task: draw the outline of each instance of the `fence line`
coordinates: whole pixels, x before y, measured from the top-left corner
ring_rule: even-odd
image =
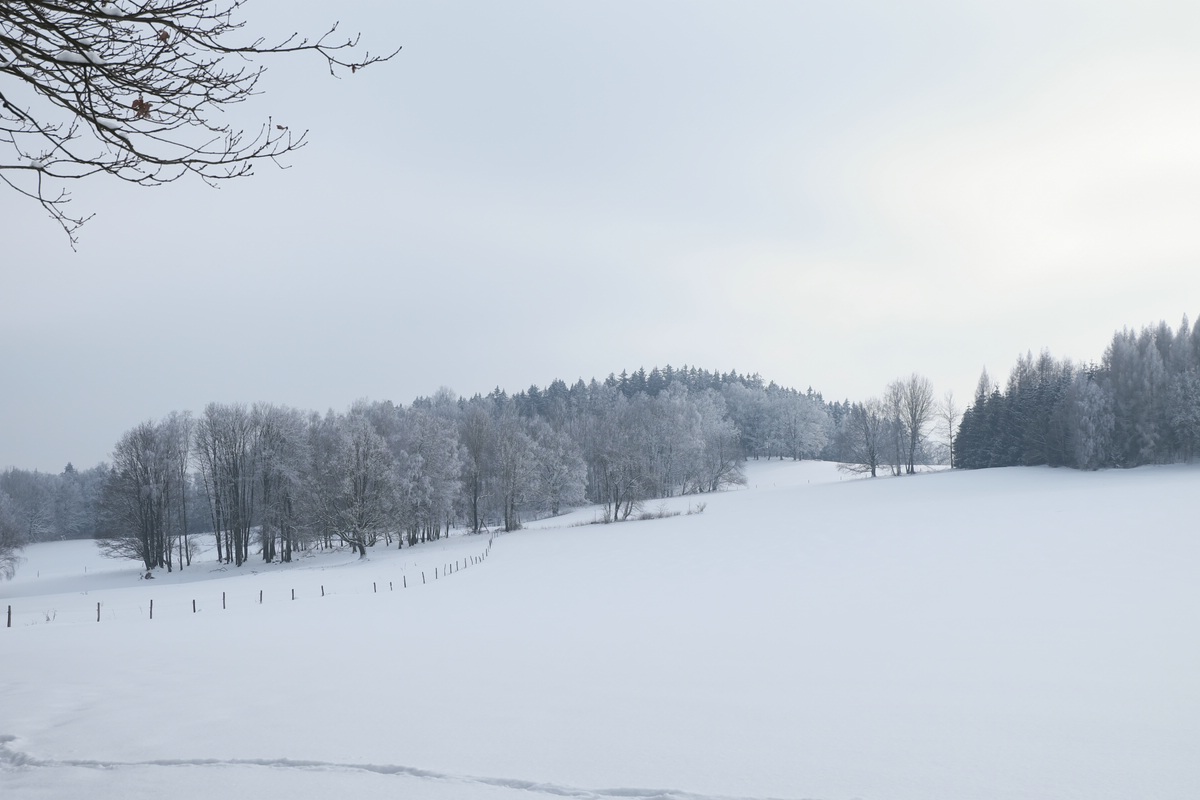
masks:
[[[470,565],[482,564],[490,554],[495,535],[493,532],[489,537],[487,545],[479,555],[472,555],[455,561],[453,565],[442,564],[442,578],[458,572]],[[5,628],[13,628],[13,605],[8,603]],[[96,623],[102,622],[103,601],[97,601],[96,606]],[[148,620],[154,620],[154,599],[149,597],[149,607]],[[197,605],[197,601],[194,597],[191,601],[191,613],[195,614],[203,608]],[[226,590],[221,591],[221,610],[227,610]],[[264,604],[264,590],[260,589],[258,595],[258,605]],[[372,582],[372,594],[378,594],[378,580]],[[402,589],[407,589],[407,575],[402,573]],[[388,592],[394,591],[394,581],[388,580]],[[326,597],[325,586],[320,584],[320,597]],[[47,622],[54,621],[49,612],[44,612]],[[296,600],[296,590],[291,588],[291,600]],[[422,585],[426,584],[425,572],[421,571]],[[435,566],[434,573],[435,580],[438,580],[438,571]],[[57,617],[57,609],[52,613]]]

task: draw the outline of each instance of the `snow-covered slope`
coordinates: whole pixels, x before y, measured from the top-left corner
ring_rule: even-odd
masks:
[[[572,525],[595,516],[587,510],[496,538],[486,559],[487,536],[464,536],[410,550],[377,552],[364,562],[338,554],[303,560],[297,567],[214,571],[211,564],[147,583],[134,567],[99,561],[75,542],[32,547],[16,581],[0,585],[0,606],[13,604],[14,628],[0,631],[0,738],[0,797],[382,797],[526,798],[539,796],[695,798],[720,796],[892,800],[935,798],[1192,798],[1200,784],[1200,546],[1193,528],[1200,468],[1168,467],[1097,473],[1028,469],[932,474],[903,479],[851,480],[824,463],[750,463],[746,489],[664,502],[663,511],[705,507],[703,513],[613,525]]]

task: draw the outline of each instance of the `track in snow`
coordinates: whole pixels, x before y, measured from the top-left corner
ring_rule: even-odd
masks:
[[[170,768],[187,767],[256,767],[268,769],[332,772],[356,772],[413,778],[449,784],[472,785],[520,791],[526,793],[587,800],[781,800],[777,798],[757,798],[699,794],[674,789],[618,788],[589,789],[520,779],[462,776],[400,765],[356,764],[282,758],[274,759],[162,759],[142,761],[106,761],[82,759],[38,759],[10,747],[17,737],[0,734],[0,770],[26,769],[82,768],[108,771],[144,767]]]

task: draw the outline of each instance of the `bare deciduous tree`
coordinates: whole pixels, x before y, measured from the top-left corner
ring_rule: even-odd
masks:
[[[242,404],[226,405],[210,402],[195,426],[195,455],[208,504],[216,542],[218,561],[240,565],[248,559],[252,531],[256,516],[257,462],[261,429],[258,419]]]
[[[915,470],[915,463],[918,451],[923,442],[934,416],[935,408],[932,382],[926,377],[915,373],[901,382],[901,410],[903,426],[907,434],[907,448],[905,470],[907,474],[913,474]]]
[[[103,491],[103,504],[109,532],[97,542],[101,550],[107,556],[141,559],[147,571],[164,567],[169,571],[174,570],[173,546],[186,528],[178,516],[177,504],[184,493],[179,481],[186,480],[187,445],[183,440],[185,419],[178,414],[160,423],[145,422],[125,433],[114,448],[112,468]]]
[[[845,470],[858,473],[868,473],[873,477],[877,477],[878,470],[886,461],[885,452],[889,429],[889,411],[883,402],[877,398],[873,398],[864,403],[856,403],[851,407],[849,420],[851,443],[850,449],[853,460],[844,463],[839,466]]]
[[[955,436],[957,427],[962,415],[962,410],[957,404],[953,390],[947,390],[939,407],[938,411],[940,420],[945,424],[946,444],[948,450],[951,469],[955,466],[953,457]]]
[[[0,155],[0,181],[40,204],[76,244],[75,232],[90,216],[69,213],[67,182],[102,174],[139,185],[160,185],[193,173],[210,184],[250,174],[256,162],[277,159],[303,146],[307,134],[268,118],[256,131],[246,132],[222,119],[226,111],[256,94],[264,57],[289,53],[316,53],[334,75],[391,59],[398,50],[379,56],[357,52],[358,37],[339,38],[336,24],[314,40],[295,33],[275,41],[242,36],[241,11],[247,0],[80,0],[18,0],[0,3],[0,142],[9,152]]]

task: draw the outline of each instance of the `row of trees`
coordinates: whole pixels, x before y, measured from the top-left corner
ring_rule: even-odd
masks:
[[[105,464],[81,472],[69,463],[61,474],[56,474],[10,468],[0,472],[0,504],[4,509],[15,535],[19,535],[22,540],[32,542],[65,539],[92,538],[96,532],[95,508],[107,471]]]
[[[1186,317],[1176,331],[1164,322],[1135,331],[1126,329],[1115,334],[1100,364],[1077,365],[1056,359],[1044,351],[1036,360],[1030,353],[1017,361],[1002,392],[986,372],[981,376],[972,406],[965,411],[955,444],[956,465],[968,468],[1043,464],[1093,469],[1191,460],[1200,449],[1200,324],[1192,327]]]
[[[817,456],[826,442],[829,422],[821,396],[810,389],[805,393],[766,382],[758,375],[739,375],[736,370],[720,373],[687,366],[677,369],[667,364],[665,368],[639,369],[633,373],[610,374],[602,383],[578,381],[572,386],[558,379],[543,389],[535,385],[512,396],[520,415],[541,417],[556,427],[564,425],[568,417],[587,404],[589,397],[601,388],[615,391],[629,400],[641,397],[657,398],[665,392],[685,390],[694,396],[709,392],[721,395],[728,415],[738,429],[740,445],[745,456],[757,458],[791,457],[800,458]],[[504,393],[498,388],[491,394],[502,397]]]
[[[567,385],[561,380],[509,396],[500,389],[465,401],[444,390],[409,407],[361,402],[344,414],[318,414],[265,404],[253,406],[211,404],[199,419],[178,412],[127,431],[113,450],[113,463],[80,472],[70,465],[58,476],[9,468],[0,475],[0,574],[12,572],[21,543],[99,534],[110,554],[137,557],[150,569],[189,565],[196,530],[215,532],[219,559],[241,565],[256,547],[265,560],[290,560],[297,549],[340,542],[363,554],[379,541],[411,544],[442,536],[456,523],[476,531],[493,524],[512,530],[531,515],[553,514],[585,500],[602,505],[605,521],[625,519],[647,498],[715,490],[741,481],[743,458],[825,458],[871,474],[912,474],[920,463],[947,462],[962,468],[1043,464],[1095,468],[1190,460],[1200,448],[1200,327],[1185,320],[1176,331],[1164,324],[1116,333],[1100,364],[1080,367],[1047,354],[1019,358],[1003,391],[983,372],[972,405],[960,415],[951,392],[936,404],[931,381],[917,374],[891,382],[882,396],[862,402],[825,403],[820,395],[763,383],[762,377],[667,367]]]
[[[239,566],[255,551],[265,560],[288,560],[305,547],[344,544],[363,556],[378,543],[401,546],[442,537],[455,523],[475,532],[494,525],[510,531],[532,516],[551,515],[586,500],[601,505],[605,522],[626,519],[648,498],[709,491],[741,482],[744,453],[797,458],[817,456],[828,420],[819,399],[731,373],[712,381],[704,371],[681,370],[655,392],[627,390],[620,379],[530,389],[511,397],[501,390],[461,400],[445,389],[405,407],[386,402],[358,402],[346,413],[317,414],[275,405],[210,404],[198,418],[180,412],[125,432],[115,448],[99,506],[105,551],[113,555],[140,559],[149,569],[189,566],[197,528],[214,533],[219,560]]]
[[[200,531],[214,536],[218,559],[239,566],[257,553],[265,560],[289,560],[304,548],[342,544],[363,555],[378,543],[406,545],[444,536],[454,524],[476,532],[493,525],[513,530],[530,517],[555,514],[586,501],[600,505],[605,522],[626,519],[648,498],[712,491],[741,482],[744,458],[826,458],[852,462],[873,475],[884,466],[901,475],[932,457],[926,446],[933,412],[931,385],[918,375],[893,383],[882,400],[826,404],[820,395],[764,383],[760,376],[668,367],[570,385],[558,381],[510,396],[498,388],[486,396],[458,399],[446,389],[406,407],[384,402],[355,404],[348,412],[319,414],[275,405],[210,404],[199,417],[179,412],[126,431],[114,448],[111,465],[55,477],[10,470],[13,486],[31,477],[46,485],[81,484],[74,532],[98,536],[109,555],[139,559],[149,569],[190,566]],[[16,530],[17,542],[55,538],[59,526],[36,525]],[[28,504],[5,502],[14,517],[26,520]]]
[[[89,470],[79,471],[70,463],[59,475],[10,468],[0,473],[0,577],[11,577],[18,562],[18,552],[25,543],[72,538],[92,538],[97,532],[96,511],[101,490],[107,475],[107,467],[103,464]]]
[[[958,414],[952,393],[948,393],[940,405],[935,402],[933,384],[928,378],[915,373],[906,378],[890,382],[883,396],[862,402],[833,404],[828,408],[832,422],[830,439],[822,457],[842,463],[850,471],[868,473],[874,478],[882,469],[888,469],[892,475],[914,474],[918,465],[944,461],[942,457],[929,449],[931,437],[939,419],[944,421],[947,432],[952,431]]]
[[[447,478],[458,476],[457,443],[448,423],[424,408],[399,409],[387,404],[358,404],[347,413],[320,415],[278,405],[212,404],[198,418],[176,412],[160,422],[145,422],[124,434],[114,450],[112,467],[102,495],[103,547],[109,555],[138,558],[150,569],[189,566],[196,527],[214,534],[218,561],[240,565],[250,559],[253,548],[267,561],[290,561],[299,549],[342,542],[364,555],[383,533],[389,541],[437,537],[448,503]]]

